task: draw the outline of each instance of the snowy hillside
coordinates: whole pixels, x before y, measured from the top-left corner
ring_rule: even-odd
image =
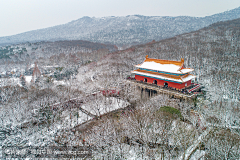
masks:
[[[239,72],[240,68],[239,61],[240,63],[239,46],[240,41],[239,38],[240,19],[229,21],[215,24],[195,32],[184,34],[168,39],[157,42],[136,46],[125,50],[112,53],[97,62],[80,68],[77,77],[80,83],[89,84],[82,87],[89,92],[95,88],[106,87],[117,87],[121,85],[126,77],[130,75],[130,71],[134,70],[134,65],[141,64],[144,60],[146,55],[152,58],[175,60],[179,60],[184,57],[186,67],[194,68],[193,74],[197,75],[197,81],[205,87],[206,94],[206,98],[211,104],[208,109],[204,109],[204,114],[210,114],[211,116],[220,118],[224,123],[228,121],[230,123],[239,125],[238,112],[234,112],[233,110],[237,109],[240,101],[239,96],[240,92],[239,88],[240,82]],[[224,115],[226,119],[222,119],[222,114],[226,112],[229,113]],[[224,103],[227,107],[219,109]],[[91,81],[91,77],[95,77],[94,81]],[[211,113],[215,113],[216,111],[218,114],[211,115]]]

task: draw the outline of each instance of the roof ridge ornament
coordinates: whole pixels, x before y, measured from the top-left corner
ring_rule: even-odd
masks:
[[[184,63],[184,58],[181,58],[181,62]]]
[[[146,59],[148,59],[148,55],[146,55]]]

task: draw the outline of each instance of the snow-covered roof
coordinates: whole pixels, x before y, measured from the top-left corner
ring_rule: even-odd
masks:
[[[183,82],[186,82],[197,77],[197,76],[190,74],[186,77],[185,78],[181,78]]]
[[[165,72],[172,73],[183,74],[188,73],[194,70],[195,69],[188,68],[184,68],[184,59],[181,59],[181,61],[175,61],[165,60],[149,58],[148,57],[147,55],[146,58],[144,62],[141,64],[135,66],[138,68],[148,69],[152,70]]]
[[[133,73],[142,75],[156,78],[163,79],[171,81],[183,83],[195,78],[196,78],[196,76],[191,74],[188,74],[183,76],[179,76],[177,77],[176,75],[176,77],[158,74],[156,74],[153,72],[144,72],[137,70],[135,70],[130,73]]]
[[[181,69],[180,72],[184,74],[184,73],[188,73],[194,71],[194,69],[188,68],[183,68],[185,69]]]

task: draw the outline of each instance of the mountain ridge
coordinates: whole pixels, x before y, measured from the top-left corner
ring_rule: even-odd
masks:
[[[71,21],[67,23],[42,29],[35,30],[26,32],[11,36],[0,37],[0,45],[27,42],[47,41],[70,40],[84,40],[101,43],[108,43],[120,45],[133,44],[139,44],[146,43],[153,40],[160,40],[200,29],[217,22],[221,21],[225,21],[235,19],[240,17],[240,6],[238,8],[209,16],[203,17],[177,16],[178,17],[164,16],[154,16],[132,15],[117,17],[113,16],[105,17],[98,18],[85,16],[76,20]]]

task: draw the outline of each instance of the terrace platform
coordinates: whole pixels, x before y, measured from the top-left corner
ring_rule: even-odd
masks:
[[[199,91],[201,90],[201,85],[199,84],[192,83],[192,85],[187,88],[183,90],[179,90],[170,88],[167,88],[163,86],[159,86],[154,84],[151,84],[146,82],[138,81],[133,78],[127,78],[127,82],[131,84],[139,87],[143,89],[146,89],[155,91],[159,94],[168,94],[170,97],[175,98],[187,100],[196,98],[198,95],[203,94]]]

